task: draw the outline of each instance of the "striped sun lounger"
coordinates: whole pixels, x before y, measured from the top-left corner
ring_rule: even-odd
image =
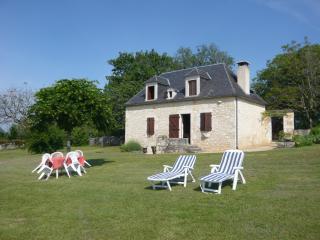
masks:
[[[219,165],[210,165],[211,169],[211,174],[204,176],[200,178],[200,185],[202,192],[208,191],[211,192],[215,192],[221,194],[222,181],[223,182],[227,180],[233,179],[233,185],[232,189],[236,191],[236,188],[239,176],[243,184],[245,184],[245,180],[243,175],[241,171],[243,169],[242,165],[244,157],[244,152],[240,150],[228,150],[223,153],[222,159]],[[218,183],[219,185],[217,190],[211,188],[212,183]],[[208,183],[208,187],[206,187],[206,183]]]
[[[152,182],[153,188],[154,190],[156,187],[167,188],[171,191],[172,190],[171,188],[170,181],[184,177],[184,181],[182,182],[176,182],[174,183],[183,184],[185,188],[186,187],[188,174],[189,175],[190,175],[194,183],[196,181],[195,180],[192,174],[192,171],[196,160],[196,156],[194,155],[180,155],[177,159],[173,166],[164,165],[164,171],[161,173],[156,174],[148,177],[147,179]],[[155,182],[160,182],[161,184],[160,185],[156,185]]]

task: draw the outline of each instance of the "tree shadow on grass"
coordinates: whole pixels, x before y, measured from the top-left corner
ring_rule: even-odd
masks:
[[[115,162],[111,160],[107,160],[100,158],[96,159],[90,159],[86,161],[92,166],[90,167],[101,166],[105,164]]]

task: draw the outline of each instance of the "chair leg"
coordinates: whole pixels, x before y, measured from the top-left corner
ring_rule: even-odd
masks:
[[[36,168],[32,170],[32,174],[34,172],[39,168],[40,168],[41,164],[39,164]]]
[[[166,181],[167,185],[169,190],[172,191],[171,186],[169,181]]]
[[[86,161],[84,161],[86,165],[91,166],[89,167],[93,166]]]
[[[40,173],[42,174],[38,177],[38,181],[39,180],[43,177],[45,173]]]
[[[234,176],[232,190],[236,190],[237,183],[238,181],[238,175],[239,171],[237,169]]]
[[[196,182],[195,178],[194,177],[191,172],[190,170],[189,173],[192,179],[192,182]]]
[[[66,168],[68,168],[64,163],[64,167],[67,174],[70,179],[70,175],[68,169]]]
[[[243,184],[246,184],[246,181],[241,171],[239,170],[240,177]]]
[[[58,179],[59,173],[57,168],[56,171],[56,179]]]
[[[80,166],[82,171],[86,174],[86,171],[84,167],[82,166]]]
[[[218,190],[218,194],[222,194],[221,193],[222,182],[220,182],[219,185]]]

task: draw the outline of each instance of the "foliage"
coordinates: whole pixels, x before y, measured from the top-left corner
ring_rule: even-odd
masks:
[[[120,146],[121,151],[124,152],[140,151],[141,151],[142,147],[141,146],[137,141],[131,140],[127,142],[127,143]]]
[[[98,130],[106,130],[108,126],[110,117],[110,113],[105,95],[103,93],[95,84],[95,82],[84,79],[64,79],[56,82],[53,86],[41,89],[35,94],[36,102],[30,109],[30,115],[32,129],[45,130],[50,123],[55,123],[60,128],[66,131],[68,137],[68,141],[70,140],[72,131],[75,127],[80,127],[89,122],[93,122]]]
[[[309,135],[305,136],[297,135],[293,137],[293,141],[295,142],[295,147],[311,146],[313,143],[313,137]]]
[[[234,63],[234,59],[226,52],[220,50],[215,44],[211,43],[212,44],[204,44],[197,47],[196,47],[195,51],[188,47],[180,47],[177,51],[176,55],[175,56],[175,61],[179,66],[181,68],[189,68],[191,67],[205,65],[219,63],[224,63],[231,68],[232,68]]]
[[[113,130],[109,133],[112,135],[123,134],[124,130],[125,103],[142,89],[146,80],[155,75],[158,75],[163,72],[177,69],[177,66],[174,62],[173,58],[164,53],[165,54],[159,54],[154,50],[149,51],[142,51],[134,53],[120,53],[117,58],[109,60],[108,63],[113,66],[112,75],[106,77],[108,82],[105,88],[105,93],[111,107],[113,119],[112,125],[109,129]]]
[[[31,132],[27,139],[27,146],[29,151],[35,153],[44,153],[46,152],[51,153],[63,147],[63,143],[65,139],[65,135],[64,131],[60,129],[57,126],[53,125],[48,127],[45,131],[35,131]]]
[[[267,62],[267,68],[259,72],[254,84],[255,91],[267,101],[269,109],[291,109],[299,113],[303,113],[310,128],[317,123],[320,119],[318,108],[320,110],[320,44],[310,44],[307,40],[302,44],[294,42],[282,47],[283,53],[276,55],[272,60]]]
[[[313,139],[313,142],[317,144],[320,144],[320,125],[317,126],[311,129],[310,134],[310,135]]]
[[[78,146],[88,145],[90,136],[91,137],[94,137],[98,135],[98,131],[94,128],[88,125],[84,125],[86,126],[78,127],[74,128],[71,135],[72,143],[73,145]]]
[[[30,107],[33,103],[34,98],[33,96],[33,92],[27,89],[20,89],[12,88],[14,89],[9,89],[4,92],[0,93],[0,123],[10,123],[19,124],[27,117],[28,111]]]

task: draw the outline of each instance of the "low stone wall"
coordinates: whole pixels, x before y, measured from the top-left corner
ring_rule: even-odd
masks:
[[[121,145],[124,141],[123,137],[109,136],[102,136],[104,137],[90,138],[89,141],[89,145],[92,146],[103,146],[101,147],[108,146],[117,146]]]
[[[17,145],[13,143],[6,143],[4,144],[0,144],[0,151],[3,150],[7,150],[20,148],[24,147],[24,143],[23,145]]]
[[[294,130],[293,134],[296,135],[306,136],[310,134],[310,129],[297,129],[295,130]]]

